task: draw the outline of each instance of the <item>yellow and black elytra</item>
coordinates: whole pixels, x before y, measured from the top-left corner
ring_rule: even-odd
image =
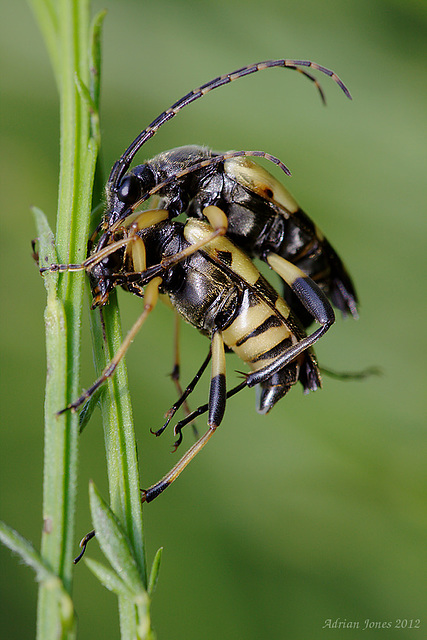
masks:
[[[113,167],[107,185],[107,209],[101,226],[103,230],[111,230],[154,194],[159,198],[159,208],[165,209],[172,218],[182,213],[202,219],[204,209],[210,205],[218,205],[227,215],[227,235],[251,257],[255,256],[265,260],[268,253],[273,252],[298,266],[320,286],[331,301],[343,314],[357,317],[357,297],[353,283],[341,259],[321,231],[300,208],[292,196],[271,174],[248,158],[252,156],[265,158],[280,167],[285,173],[290,174],[289,169],[277,158],[262,151],[235,151],[216,153],[205,147],[190,145],[166,151],[129,171],[130,164],[138,151],[157,131],[160,127],[187,105],[214,89],[258,71],[274,67],[282,67],[298,71],[314,82],[324,100],[323,92],[317,80],[304,69],[311,68],[332,77],[348,98],[352,97],[347,88],[334,72],[313,62],[297,60],[275,60],[255,64],[217,78],[186,95],[155,119],[132,143]],[[313,319],[286,284],[283,295],[304,326],[309,326]]]
[[[227,221],[224,212],[216,206],[209,206],[202,213],[209,223],[189,217],[185,224],[170,220],[166,210],[153,210],[133,214],[101,235],[89,258],[80,265],[51,265],[41,271],[86,270],[92,283],[93,307],[105,305],[111,292],[118,285],[144,299],[144,310],[113,359],[96,382],[78,399],[65,409],[76,410],[106,380],[110,377],[138,331],[156,304],[159,292],[167,294],[173,306],[182,317],[211,340],[210,354],[183,395],[174,406],[164,427],[156,433],[161,433],[178,407],[193,388],[211,358],[212,362],[209,404],[198,409],[198,414],[208,411],[208,429],[161,481],[144,491],[144,500],[149,502],[170,485],[213,434],[223,418],[227,398],[246,387],[258,386],[257,408],[260,413],[267,413],[299,380],[305,392],[317,389],[321,383],[318,367],[311,347],[328,329],[334,321],[334,313],[328,300],[319,287],[297,267],[276,254],[269,253],[266,260],[281,277],[311,315],[321,325],[309,336],[286,302],[260,274],[249,257],[225,236]],[[237,387],[227,392],[225,373],[225,347],[234,351],[251,370]],[[182,427],[193,418],[191,414],[174,428],[180,444]]]

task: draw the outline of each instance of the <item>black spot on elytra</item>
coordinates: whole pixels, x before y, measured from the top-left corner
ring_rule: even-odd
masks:
[[[219,260],[220,261],[228,266],[231,266],[232,262],[232,254],[230,251],[224,250],[217,250],[216,253]]]

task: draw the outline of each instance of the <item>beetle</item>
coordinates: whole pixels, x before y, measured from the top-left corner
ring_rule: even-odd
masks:
[[[352,98],[347,88],[334,72],[311,61],[291,60],[272,60],[245,67],[211,81],[187,94],[159,116],[139,134],[112,168],[106,188],[107,208],[100,228],[114,230],[115,225],[125,218],[153,195],[157,195],[159,208],[167,209],[171,218],[182,214],[203,219],[203,210],[210,205],[218,205],[225,212],[227,219],[227,232],[230,238],[251,257],[255,256],[266,262],[268,253],[273,252],[298,266],[318,284],[342,314],[357,317],[357,295],[352,281],[341,259],[321,231],[304,212],[284,186],[268,172],[249,158],[253,156],[263,157],[279,166],[289,176],[289,169],[277,158],[267,153],[256,151],[217,153],[205,147],[190,145],[163,152],[129,171],[130,164],[141,147],[169,120],[187,105],[211,91],[237,79],[268,68],[281,67],[298,71],[315,83],[324,102],[324,94],[317,80],[304,69],[311,68],[329,76],[337,83],[347,97]],[[312,323],[312,317],[285,283],[283,294],[306,328]]]
[[[321,86],[303,67],[311,67],[333,78],[349,98],[349,91],[335,73],[313,62],[292,60],[273,60],[245,67],[215,79],[183,97],[151,123],[133,142],[113,167],[106,187],[107,207],[103,219],[89,241],[89,257],[81,265],[54,265],[40,269],[44,271],[86,270],[89,275],[93,297],[92,308],[105,305],[112,290],[119,285],[144,299],[144,311],[99,379],[77,400],[63,410],[76,410],[111,375],[150,311],[159,292],[167,293],[175,309],[191,324],[211,338],[211,353],[218,353],[217,342],[234,351],[253,368],[241,386],[258,386],[257,410],[261,413],[267,413],[298,379],[306,391],[321,384],[317,369],[316,383],[308,381],[308,373],[290,373],[290,367],[300,366],[299,358],[310,359],[310,348],[331,326],[335,318],[328,296],[344,313],[348,307],[355,316],[355,296],[349,277],[343,285],[346,273],[341,262],[321,233],[301,211],[284,188],[260,167],[248,159],[252,156],[267,158],[289,174],[287,167],[277,158],[261,151],[233,151],[218,155],[203,147],[190,146],[168,151],[127,173],[134,155],[158,129],[185,106],[212,90],[241,77],[275,66],[297,70],[316,84],[323,99]],[[246,318],[237,335],[235,344],[223,338],[231,311],[225,317],[223,308],[204,326],[212,314],[210,289],[222,301],[237,283],[240,287],[239,301],[234,301],[232,308],[235,318]],[[267,321],[266,325],[254,318],[249,321],[251,304],[244,311],[240,300],[249,290],[268,306],[277,298],[281,318]],[[262,278],[251,259],[254,254],[262,258],[283,279],[287,302]],[[251,342],[244,332],[249,325],[254,345],[258,332],[262,333],[264,349],[261,364],[255,364],[240,343]],[[214,391],[211,381],[208,424],[218,423],[211,415],[223,415],[226,391]],[[157,209],[140,212],[137,207],[154,194],[157,198]],[[274,341],[278,321],[288,332],[279,345]],[[321,326],[308,336],[303,330],[315,319]],[[172,220],[181,213],[189,215],[186,224]],[[211,256],[208,249],[215,241],[222,243]],[[335,290],[348,293],[346,306]],[[212,360],[222,372],[222,359],[218,355]],[[332,274],[341,286],[332,287]],[[176,405],[189,393],[188,387]],[[236,265],[245,264],[243,272]],[[256,274],[253,283],[249,274]]]
[[[159,293],[167,294],[173,306],[183,318],[211,340],[210,354],[183,395],[174,406],[165,425],[156,434],[161,433],[184,398],[191,391],[211,358],[212,364],[208,409],[208,429],[160,481],[143,492],[143,501],[150,502],[168,487],[213,435],[223,418],[227,398],[246,387],[258,386],[257,408],[260,413],[267,413],[299,380],[305,392],[321,387],[319,368],[311,348],[334,323],[334,312],[325,294],[302,270],[276,254],[269,254],[267,260],[320,326],[309,336],[287,303],[260,273],[250,258],[226,236],[227,222],[226,215],[219,207],[211,205],[203,209],[203,216],[208,222],[191,217],[185,223],[171,220],[167,210],[150,210],[131,214],[113,229],[101,234],[88,259],[79,265],[52,265],[42,268],[40,272],[85,270],[89,275],[93,298],[92,307],[105,306],[114,287],[120,286],[144,299],[144,310],[126,337],[117,353],[94,384],[75,401],[60,412],[68,410],[76,411],[114,372],[118,363],[156,304]],[[225,371],[225,348],[235,352],[251,369],[242,382],[227,393]],[[181,428],[190,420],[191,416],[174,427],[178,438],[176,446],[181,443]],[[198,413],[203,413],[206,407],[200,407]]]
[[[85,270],[89,276],[93,297],[92,308],[107,304],[111,291],[118,285],[144,299],[144,310],[108,366],[90,388],[62,411],[75,411],[111,376],[138,331],[154,307],[159,293],[166,293],[175,309],[191,324],[210,338],[211,346],[208,356],[184,392],[168,413],[167,422],[155,433],[160,434],[197,383],[208,362],[212,360],[209,403],[198,408],[196,415],[208,411],[208,429],[161,480],[143,492],[142,501],[150,502],[167,488],[208,441],[222,421],[226,399],[248,386],[257,388],[257,410],[265,414],[299,381],[305,392],[321,387],[321,375],[311,346],[334,324],[334,312],[328,298],[343,312],[356,316],[357,299],[351,280],[338,256],[320,231],[302,211],[283,186],[248,158],[263,157],[279,166],[287,174],[291,173],[278,158],[261,151],[235,151],[219,154],[203,147],[189,146],[165,152],[128,172],[134,156],[159,128],[187,105],[212,90],[244,76],[272,67],[282,67],[298,71],[313,82],[324,100],[323,91],[316,79],[304,69],[310,67],[331,77],[350,99],[349,91],[335,73],[313,62],[293,60],[273,60],[245,67],[215,79],[186,95],[155,119],[132,143],[112,168],[106,188],[107,206],[104,216],[88,243],[88,258],[79,265],[53,265],[41,268],[40,272]],[[225,377],[225,349],[234,351],[251,369],[240,384],[227,392]],[[263,278],[252,261],[253,256],[259,257],[282,277],[286,300]],[[175,425],[176,448],[182,440],[181,428],[193,418],[191,414]],[[156,196],[157,209],[140,212],[137,208],[152,196]],[[305,331],[314,318],[321,326],[308,336]],[[173,220],[180,212],[189,216],[186,224]],[[93,535],[92,531],[83,541],[83,553],[87,542]]]

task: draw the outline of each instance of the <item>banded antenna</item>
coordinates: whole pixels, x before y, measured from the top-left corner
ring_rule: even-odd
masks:
[[[306,71],[304,67],[310,68],[320,72],[332,78],[348,98],[351,99],[351,95],[348,89],[335,72],[312,61],[304,60],[280,59],[282,60],[270,60],[243,67],[233,72],[216,78],[185,95],[150,123],[134,140],[114,165],[110,173],[107,185],[107,191],[116,191],[123,176],[128,170],[135,155],[147,141],[153,137],[160,127],[173,117],[182,109],[194,101],[213,90],[237,79],[269,68],[280,67],[297,71],[314,83],[320,94],[323,103],[325,103],[325,98],[322,88],[317,79]]]

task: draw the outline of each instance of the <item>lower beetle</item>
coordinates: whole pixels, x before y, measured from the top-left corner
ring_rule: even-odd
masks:
[[[118,363],[156,303],[159,292],[167,294],[173,306],[184,319],[210,338],[212,367],[208,409],[208,430],[189,450],[164,478],[144,492],[144,500],[149,502],[170,485],[215,432],[224,415],[226,398],[247,386],[258,386],[257,408],[260,413],[267,413],[298,380],[306,392],[317,389],[321,383],[319,371],[311,346],[327,331],[334,321],[334,313],[328,300],[319,287],[300,269],[273,252],[266,256],[268,263],[283,279],[311,315],[321,326],[308,336],[298,319],[285,301],[261,275],[249,257],[226,237],[227,220],[223,211],[214,205],[203,209],[203,215],[210,223],[191,218],[185,223],[170,220],[168,210],[146,211],[131,215],[112,231],[102,234],[88,259],[80,265],[52,265],[40,271],[87,270],[91,283],[94,307],[105,305],[112,290],[119,285],[144,299],[144,310],[113,359],[96,382],[77,400],[63,410],[76,410],[113,374]],[[233,351],[251,368],[244,381],[227,394],[225,376],[225,347]],[[175,430],[181,441],[181,428],[188,419],[179,424]]]

